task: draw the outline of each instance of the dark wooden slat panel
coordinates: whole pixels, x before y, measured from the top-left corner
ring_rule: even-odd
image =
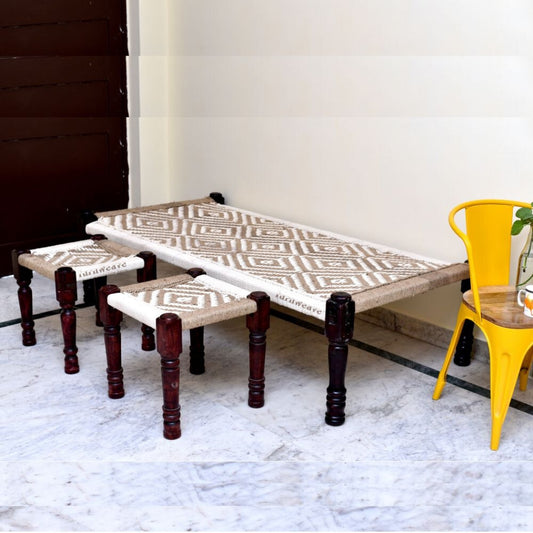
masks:
[[[128,175],[124,142],[125,120],[121,118],[74,118],[60,119],[38,118],[0,119],[0,182],[2,186],[2,204],[15,208],[0,210],[0,224],[2,239],[0,246],[0,271],[4,275],[10,271],[9,255],[13,248],[34,247],[83,238],[82,212],[86,210],[106,210],[126,207],[128,203]]]
[[[55,57],[30,57],[0,58],[0,116],[125,116],[127,112],[125,70],[125,59],[121,56],[73,56]]]
[[[16,90],[6,90],[0,92],[1,108],[5,107],[8,112],[12,112],[19,116],[83,116],[108,115],[107,101],[108,85],[107,80],[89,82],[23,87]],[[2,117],[8,114],[2,112]]]
[[[43,24],[0,28],[0,54],[5,55],[34,55],[38,53],[42,55],[51,55],[67,51],[64,43],[68,42],[68,55],[103,54],[108,53],[110,47],[108,21],[104,20],[92,21],[75,21],[59,24]],[[37,48],[35,43],[39,43]]]
[[[85,210],[108,210],[126,207],[128,203],[128,174],[126,129],[127,103],[125,58],[127,51],[126,0],[0,0],[0,192],[3,208],[0,214],[0,277],[11,273],[10,251],[14,248],[30,248],[84,238],[81,212]]]
[[[125,15],[125,0],[1,0],[0,5],[0,55],[52,55],[127,54],[127,33]]]

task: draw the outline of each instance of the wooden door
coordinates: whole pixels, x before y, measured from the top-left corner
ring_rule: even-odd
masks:
[[[11,273],[11,250],[15,248],[31,248],[84,238],[82,212],[122,208],[128,205],[128,179],[126,126],[127,102],[125,59],[127,54],[127,41],[125,0],[0,0],[0,170],[1,209],[0,214],[0,276]]]

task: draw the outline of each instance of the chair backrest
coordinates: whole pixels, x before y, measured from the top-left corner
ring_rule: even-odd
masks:
[[[513,215],[516,208],[525,207],[531,208],[531,204],[516,201],[492,199],[465,202],[457,206],[450,212],[449,221],[451,227],[463,241],[466,248],[470,271],[470,278],[476,312],[480,315],[479,293],[478,288],[483,286],[502,285],[509,285],[511,245],[511,228],[513,221]],[[456,223],[456,215],[463,210],[465,215],[465,232]]]

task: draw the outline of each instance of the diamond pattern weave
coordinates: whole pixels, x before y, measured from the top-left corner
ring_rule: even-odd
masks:
[[[60,267],[71,267],[76,273],[77,280],[86,280],[141,268],[145,265],[142,258],[136,256],[136,251],[105,240],[97,241],[87,239],[81,241],[44,247],[32,250],[30,254],[23,254],[19,256],[19,263],[49,278],[54,280],[54,272]]]
[[[124,292],[138,299],[138,300],[156,307],[162,312],[168,312],[180,315],[202,309],[209,309],[240,301],[242,298],[210,289],[197,280],[192,280],[186,283],[178,282],[168,284],[163,287],[146,290],[142,289],[136,290],[132,288],[127,288]]]
[[[202,259],[227,271],[240,272],[244,275],[265,280],[287,293],[305,294],[313,299],[327,300],[333,291],[345,291],[353,294],[431,271],[443,267],[445,263],[403,254],[354,239],[345,238],[325,232],[204,200],[198,203],[168,205],[155,208],[105,214],[99,220],[99,224],[113,229],[115,238],[121,233],[134,236],[138,242],[154,242],[173,253]],[[277,295],[270,292],[275,301]]]

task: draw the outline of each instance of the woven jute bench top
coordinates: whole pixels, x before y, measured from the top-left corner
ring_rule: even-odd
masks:
[[[75,271],[77,280],[86,280],[127,271],[143,268],[144,262],[142,258],[135,256],[139,251],[126,246],[106,239],[100,240],[88,239],[74,242],[35,249],[29,253],[25,253],[18,256],[19,264],[53,280],[55,271],[61,267],[70,267]]]
[[[463,264],[452,264],[360,240],[217,203],[208,197],[186,202],[178,202],[98,214],[98,220],[86,226],[88,233],[101,233],[113,240],[136,249],[148,249],[164,260],[185,268],[201,267],[211,276],[239,286],[247,291],[258,290],[268,292],[273,302],[317,318],[324,318],[326,301],[333,292],[346,292],[351,295],[359,312],[460,280],[468,277],[468,266]]]
[[[186,274],[120,287],[120,292],[108,295],[108,304],[149,326],[155,328],[157,318],[164,313],[175,313],[182,319],[182,329],[187,330],[253,313],[257,310],[257,305],[254,300],[247,298],[248,292],[206,275],[202,275],[195,278]]]

